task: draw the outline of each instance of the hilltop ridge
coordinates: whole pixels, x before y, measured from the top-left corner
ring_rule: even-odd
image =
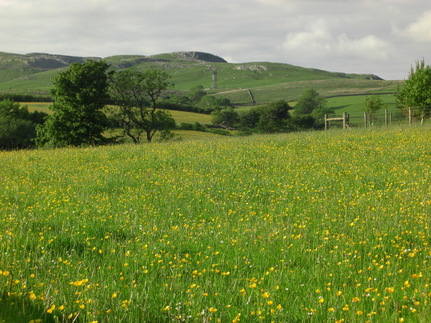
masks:
[[[52,87],[52,82],[56,75],[73,63],[81,63],[91,59],[96,60],[103,59],[116,70],[128,69],[132,68],[141,71],[151,68],[164,69],[171,75],[176,91],[188,91],[192,88],[201,85],[215,95],[222,93],[233,102],[239,104],[245,104],[250,103],[248,89],[252,90],[256,96],[256,103],[262,103],[279,99],[293,100],[297,99],[304,89],[313,87],[324,95],[333,95],[350,93],[354,94],[383,91],[393,91],[396,87],[395,81],[385,81],[375,74],[359,74],[339,72],[332,72],[314,68],[307,68],[284,63],[259,62],[230,63],[222,57],[209,53],[198,51],[179,51],[181,52],[165,53],[154,55],[118,55],[106,57],[87,57],[41,53],[16,54],[0,52],[0,94],[24,94],[45,96],[49,94]],[[214,71],[217,71],[217,79],[213,81]]]

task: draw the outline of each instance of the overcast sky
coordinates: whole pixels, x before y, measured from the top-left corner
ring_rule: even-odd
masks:
[[[280,62],[341,72],[374,73],[386,79],[406,79],[411,64],[422,57],[431,64],[431,0],[173,0],[0,0],[0,51],[18,53],[41,52],[81,56],[108,56],[122,54],[135,54],[148,55],[176,51],[200,51],[209,52],[223,57],[230,62],[269,61]]]

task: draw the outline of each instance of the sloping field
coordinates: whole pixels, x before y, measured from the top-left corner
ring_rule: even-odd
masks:
[[[333,109],[335,113],[340,114],[343,112],[348,112],[352,116],[358,117],[362,117],[363,113],[364,113],[365,103],[367,97],[365,94],[360,96],[344,96],[331,98],[327,99],[327,106],[332,109]],[[400,111],[396,106],[396,99],[394,95],[380,95],[378,96],[384,104],[386,109],[395,113]]]
[[[1,152],[0,233],[0,322],[27,322],[31,320],[81,322],[136,322],[207,321],[235,322],[274,321],[278,322],[327,321],[362,322],[368,320],[379,322],[426,322],[431,314],[431,252],[429,218],[431,210],[431,157],[429,146],[431,131],[429,127],[366,131],[352,130],[222,139],[177,143],[133,145],[79,149]]]
[[[395,92],[401,81],[385,81],[371,80],[349,79],[328,79],[324,80],[294,81],[266,86],[260,87],[259,86],[251,89],[254,97],[257,104],[263,104],[283,99],[289,101],[297,100],[303,93],[307,89],[315,89],[320,95],[325,96],[351,95],[358,94],[369,94],[383,92]],[[228,98],[236,104],[248,105],[252,103],[248,89],[233,89],[226,91],[219,91],[216,95]]]

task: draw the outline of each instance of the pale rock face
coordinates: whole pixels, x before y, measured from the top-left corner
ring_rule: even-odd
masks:
[[[266,66],[262,65],[252,64],[254,65],[238,65],[233,68],[236,70],[244,71],[247,70],[251,71],[260,72],[267,71],[268,70]]]

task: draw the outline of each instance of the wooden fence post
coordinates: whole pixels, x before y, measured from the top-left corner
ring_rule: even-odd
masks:
[[[343,112],[343,129],[346,129],[347,128],[346,121],[346,112]]]
[[[327,122],[328,124],[327,118],[327,114],[325,114],[324,117],[324,122],[325,130],[328,130],[328,125]]]
[[[389,112],[389,123],[391,126],[392,122],[392,112]]]
[[[368,113],[364,112],[364,127],[367,128],[367,114]]]

